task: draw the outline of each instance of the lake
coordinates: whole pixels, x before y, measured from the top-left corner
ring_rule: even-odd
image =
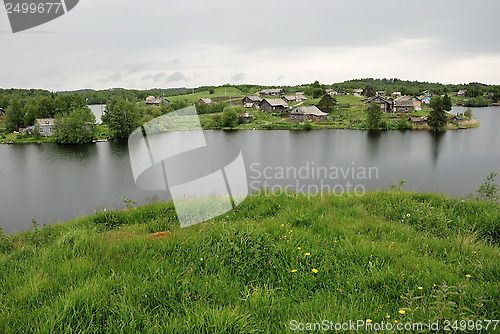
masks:
[[[245,163],[250,191],[265,187],[276,191],[293,189],[300,192],[314,192],[318,190],[355,190],[359,192],[384,188],[404,178],[407,190],[445,193],[452,196],[461,196],[474,191],[491,171],[500,172],[500,107],[473,108],[473,114],[481,124],[479,128],[442,132],[418,131],[379,131],[337,130],[297,131],[204,131],[207,141],[233,143],[240,147]],[[40,224],[64,221],[100,210],[124,207],[124,196],[141,203],[167,199],[166,192],[141,190],[135,185],[132,173],[127,142],[107,142],[84,145],[68,146],[53,144],[0,145],[0,225],[8,233],[29,229],[33,219]],[[92,109],[95,115],[101,113],[99,106]],[[453,108],[454,113],[463,112],[464,108]]]

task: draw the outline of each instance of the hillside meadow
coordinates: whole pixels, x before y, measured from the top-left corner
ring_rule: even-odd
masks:
[[[320,194],[316,196],[261,193],[250,196],[236,209],[210,221],[187,228],[180,229],[172,202],[152,204],[122,211],[100,212],[64,223],[47,226],[10,236],[0,236],[0,333],[274,333],[291,332],[295,323],[362,321],[394,323],[467,320],[475,322],[500,318],[500,205],[494,202],[449,198],[440,194],[412,193],[394,189],[364,194],[360,197],[335,194]]]

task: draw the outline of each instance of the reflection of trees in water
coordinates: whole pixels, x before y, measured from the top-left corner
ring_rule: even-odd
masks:
[[[445,134],[445,131],[429,131],[429,133],[431,137],[431,141],[432,145],[431,147],[433,168],[437,167],[436,166],[440,151],[440,148],[441,142]]]
[[[379,148],[380,140],[383,131],[377,130],[368,130],[367,133],[368,144],[367,145],[368,154],[371,159],[375,159],[378,156],[379,152]]]

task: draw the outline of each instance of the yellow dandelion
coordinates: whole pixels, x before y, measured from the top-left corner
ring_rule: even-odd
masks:
[[[467,273],[466,277],[469,278],[472,276],[468,274]]]
[[[371,319],[367,319],[366,321],[367,323],[371,323],[373,321]]]
[[[313,273],[318,273],[318,270],[316,269],[312,269]]]
[[[396,320],[393,322],[396,324],[399,322]]]
[[[310,256],[310,253],[305,253],[305,256]]]
[[[404,315],[405,314],[405,310],[399,310],[398,313],[401,313],[399,314]]]
[[[436,284],[433,284],[433,287],[436,287]]]
[[[297,247],[298,250],[302,249],[300,248],[302,247]]]
[[[293,273],[298,272],[296,271],[298,270],[294,269],[290,271]]]
[[[423,290],[423,287],[418,287],[419,290]]]
[[[386,318],[389,319],[390,319],[390,316],[387,312],[386,314]]]
[[[200,257],[200,261],[203,261],[205,259],[201,258]]]

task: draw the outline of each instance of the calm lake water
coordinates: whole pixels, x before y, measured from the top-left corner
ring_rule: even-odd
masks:
[[[245,162],[250,191],[265,186],[275,190],[292,189],[302,192],[333,189],[338,190],[373,190],[383,188],[404,178],[407,190],[441,192],[454,196],[461,196],[474,191],[491,171],[500,172],[500,107],[473,109],[473,114],[481,124],[480,128],[436,133],[425,131],[380,131],[374,132],[350,130],[293,131],[204,131],[207,141],[229,142],[240,146]],[[145,203],[155,198],[161,200],[167,199],[167,193],[141,190],[134,183],[126,142],[109,142],[75,146],[49,144],[0,145],[0,225],[8,233],[29,229],[33,219],[42,224],[67,220],[99,210],[124,207],[123,197],[126,196],[140,203]],[[99,105],[93,109],[94,113],[100,113]],[[462,112],[463,108],[454,108],[453,112]]]

